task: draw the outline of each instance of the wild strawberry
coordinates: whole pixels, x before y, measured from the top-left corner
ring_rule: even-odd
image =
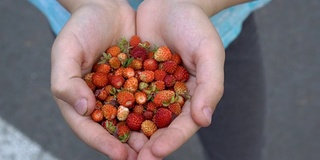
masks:
[[[163,46],[159,47],[155,52],[154,55],[154,59],[158,61],[159,62],[163,62],[171,59],[172,58],[172,54],[170,50],[167,46]]]
[[[173,53],[171,60],[174,61],[179,65],[181,65],[182,61],[182,60],[179,54],[175,53],[174,55]]]
[[[104,116],[101,110],[100,109],[96,109],[92,112],[91,116],[92,120],[96,122],[99,122],[103,120]]]
[[[158,70],[160,69],[154,71],[154,77],[156,81],[163,81],[165,77],[167,74],[167,72],[163,70]]]
[[[108,92],[106,91],[102,88],[103,89],[99,89],[95,90],[95,97],[99,99],[100,100],[104,101],[108,96],[110,94],[106,93]]]
[[[106,73],[99,72],[95,72],[92,76],[92,81],[94,85],[100,88],[101,88],[107,85],[108,83],[108,78]]]
[[[108,95],[113,94],[115,94],[115,89],[112,85],[108,85],[103,88],[107,93]]]
[[[152,52],[148,52],[148,58],[153,58],[154,60],[154,52],[150,51]]]
[[[154,113],[155,112],[147,110],[143,112],[143,115],[146,120],[152,120]]]
[[[165,61],[162,65],[162,69],[168,73],[170,74],[174,73],[174,72],[176,69],[178,65],[177,64],[177,63],[171,60],[167,61]]]
[[[172,75],[168,75],[164,78],[164,82],[166,86],[167,87],[173,87],[176,82],[176,78]]]
[[[164,91],[159,91],[155,96],[153,100],[153,101],[156,105],[157,106],[167,106],[171,103],[175,101],[174,100],[175,95],[174,91],[168,90],[162,90]]]
[[[124,84],[123,87],[123,89],[131,92],[136,92],[138,88],[138,79],[134,77],[130,77],[132,78],[127,79]]]
[[[119,68],[114,71],[114,75],[119,76],[123,76],[123,73],[124,67],[121,67]]]
[[[129,67],[131,67],[135,70],[139,70],[142,69],[143,66],[143,62],[139,59],[133,59],[131,63],[130,62]]]
[[[141,43],[140,42],[139,46],[146,49],[149,49],[151,45],[150,42],[146,41],[145,41]]]
[[[126,120],[129,113],[129,109],[126,107],[120,105],[118,108],[117,113],[117,119],[120,121],[125,121]]]
[[[135,47],[139,45],[140,42],[141,44],[141,40],[139,36],[137,35],[135,35],[131,37],[130,42],[129,41],[130,46]]]
[[[134,47],[131,51],[130,49],[130,55],[136,59],[139,59],[143,61],[148,58],[148,56],[146,50],[144,48],[137,46],[138,47]]]
[[[96,72],[102,72],[108,74],[110,72],[111,68],[108,64],[104,63],[102,64],[98,64],[97,69],[96,67]]]
[[[144,110],[144,106],[142,105],[135,105],[132,111],[134,112],[132,113],[143,114]]]
[[[117,108],[114,106],[110,104],[106,104],[104,105],[103,105],[101,109],[105,118],[108,120],[112,120],[116,117],[117,113]]]
[[[127,118],[126,121],[126,123],[131,130],[135,131],[139,131],[141,129],[141,125],[144,120],[144,119],[143,115],[135,113],[130,113]]]
[[[146,109],[147,111],[151,111],[151,112],[155,113],[156,109],[157,111],[157,105],[153,102],[151,101],[147,103]]]
[[[158,62],[154,59],[152,58],[150,59],[151,58],[147,59],[143,62],[143,66],[144,70],[148,70],[155,71],[157,68],[158,70]]]
[[[97,100],[96,99],[96,104],[95,109],[101,109],[101,108],[103,105],[101,101]]]
[[[185,83],[180,81],[177,81],[174,85],[174,91],[179,95],[186,96],[188,92],[188,89]]]
[[[123,66],[124,64],[127,60],[128,59],[127,54],[123,53],[119,53],[117,56],[117,57],[120,61]]]
[[[120,47],[119,47],[115,45],[110,47],[106,50],[106,53],[112,55],[110,56],[115,57],[121,52]]]
[[[147,95],[143,92],[137,91],[139,92],[137,92],[134,94],[136,102],[136,103],[141,104],[145,104],[147,100]]]
[[[162,128],[166,127],[171,123],[172,119],[172,113],[169,109],[165,108],[159,108],[155,114],[153,118],[153,122],[155,123],[158,128]]]
[[[169,105],[168,108],[173,114],[177,116],[178,115],[182,112],[182,108],[180,104],[178,103],[173,103]]]
[[[135,76],[135,72],[133,68],[129,67],[125,68],[123,70],[123,77],[127,78],[134,77]]]
[[[139,90],[141,90],[141,91],[147,88],[148,88],[149,84],[145,82],[140,82],[139,85]]]
[[[139,75],[139,79],[144,82],[149,83],[153,81],[154,79],[154,72],[153,71],[145,70],[146,71],[142,71]]]
[[[116,119],[112,119],[114,120],[107,120],[102,122],[101,124],[103,127],[104,128],[111,134],[113,135],[114,134],[116,130],[116,126],[117,122]]]
[[[125,79],[121,76],[114,75],[116,76],[112,76],[111,82],[110,82],[112,86],[116,88],[116,89],[120,89],[123,85],[125,83]]]
[[[109,95],[105,100],[105,102],[111,104],[115,106],[119,106],[118,105],[114,105],[116,104],[112,102],[116,101],[115,96],[113,96]]]
[[[145,120],[141,125],[141,129],[144,134],[148,137],[150,137],[157,131],[157,127],[153,121],[149,120]]]
[[[183,67],[182,66],[178,66],[176,70],[173,75],[174,75],[177,81],[179,81],[186,82],[189,78],[189,74],[187,70]]]
[[[120,91],[117,95],[117,100],[119,104],[129,108],[133,107],[134,101],[135,103],[135,98],[133,94],[134,93],[132,93],[128,91]]]
[[[97,88],[96,87],[93,83],[92,81],[85,81],[88,87],[93,91]]]
[[[84,79],[84,81],[88,82],[92,82],[92,76],[94,73],[95,72],[91,72],[87,74],[86,74],[83,79]]]
[[[116,135],[119,140],[124,143],[128,141],[130,137],[130,130],[128,126],[124,123],[121,123],[121,122],[117,124],[116,131]]]
[[[176,98],[175,102],[181,104],[179,105],[184,106],[185,100],[185,98],[179,95],[176,97]]]
[[[166,86],[164,81],[155,81],[154,83],[153,81],[151,85],[153,89],[151,90],[155,91],[158,91],[165,90],[165,88]]]
[[[117,57],[113,57],[109,59],[109,65],[112,67],[110,68],[116,69],[120,67],[121,66],[121,62]]]

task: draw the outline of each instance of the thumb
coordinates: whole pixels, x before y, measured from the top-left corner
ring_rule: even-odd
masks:
[[[81,65],[83,64],[81,59],[81,52],[68,52],[68,50],[65,50],[62,52],[57,51],[53,46],[52,56],[51,77],[51,90],[54,96],[59,99],[73,106],[76,111],[81,115],[89,115],[94,110],[95,104],[95,98],[92,91],[81,77],[82,75]]]

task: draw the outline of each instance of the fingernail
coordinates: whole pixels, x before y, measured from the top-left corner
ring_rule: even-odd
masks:
[[[212,116],[213,112],[211,108],[209,107],[204,107],[203,110],[202,110],[205,117],[209,124],[211,124]]]
[[[87,100],[84,98],[82,98],[78,100],[75,105],[75,109],[80,115],[84,115],[86,114],[88,109],[87,106]]]

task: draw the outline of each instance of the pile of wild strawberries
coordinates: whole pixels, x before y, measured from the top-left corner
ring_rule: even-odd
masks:
[[[185,83],[189,78],[189,73],[182,65],[181,57],[177,53],[173,53],[167,46],[155,47],[151,47],[150,43],[146,41],[142,42],[139,36],[133,35],[129,41],[124,38],[119,41],[117,45],[112,46],[108,48],[100,59],[93,67],[92,72],[85,75],[84,80],[93,92],[96,98],[96,107],[91,116],[92,120],[102,125],[108,132],[116,137],[122,142],[127,142],[130,136],[130,131],[136,131],[144,133],[149,138],[157,129],[167,127],[172,121],[172,120],[182,112],[182,107],[187,99],[189,98],[188,89]]]

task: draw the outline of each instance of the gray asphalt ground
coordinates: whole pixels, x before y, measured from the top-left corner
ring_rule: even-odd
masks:
[[[264,67],[266,75],[268,110],[266,125],[266,143],[263,153],[264,160],[320,160],[320,99],[320,70],[320,20],[320,1],[280,0],[282,1],[274,1],[262,9],[255,12],[254,18],[258,29],[260,45],[262,51]],[[78,139],[65,123],[51,95],[50,88],[50,51],[54,38],[46,19],[39,11],[26,1],[14,0],[0,0],[0,108],[0,117],[12,125],[55,157],[65,160],[76,159],[80,160],[95,159],[105,159],[105,157],[92,149]],[[167,159],[203,159],[202,149],[196,134],[192,139],[176,152]],[[4,131],[0,131],[1,136]]]

